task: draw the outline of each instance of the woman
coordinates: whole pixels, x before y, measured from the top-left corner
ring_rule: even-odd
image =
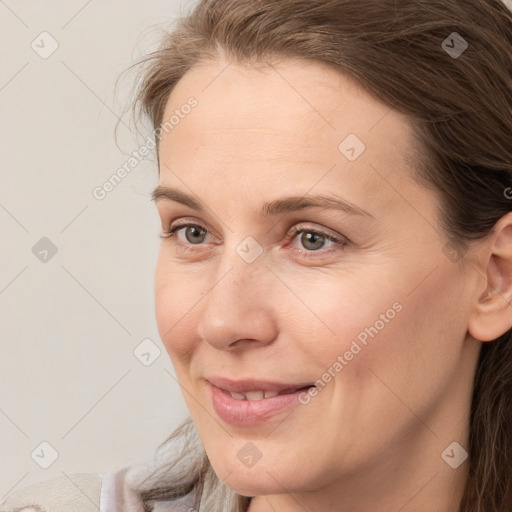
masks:
[[[512,308],[512,15],[499,0],[392,0],[213,0],[200,2],[145,63],[137,103],[154,125],[159,165],[159,183],[153,194],[162,224],[162,242],[154,281],[158,330],[175,368],[192,419],[169,438],[162,462],[151,474],[132,467],[103,477],[79,476],[101,510],[285,511],[511,512],[512,508]],[[30,503],[19,492],[6,510]],[[68,500],[77,509],[78,497]]]

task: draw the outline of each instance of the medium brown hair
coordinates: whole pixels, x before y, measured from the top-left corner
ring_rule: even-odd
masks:
[[[155,129],[160,125],[170,93],[185,73],[199,63],[227,57],[228,61],[249,66],[289,58],[297,58],[321,62],[355,79],[368,91],[388,106],[406,115],[413,129],[417,146],[415,168],[418,180],[441,194],[441,229],[451,247],[456,248],[462,263],[464,250],[470,242],[487,236],[501,217],[512,210],[510,195],[505,192],[512,184],[512,14],[499,0],[294,0],[203,0],[166,35],[159,50],[145,58],[135,106],[150,119]],[[482,344],[475,381],[470,417],[469,476],[459,512],[512,512],[512,336],[510,330],[493,342]],[[141,496],[150,511],[152,502],[192,494],[200,511],[247,511],[248,500],[227,489],[217,478],[189,420],[164,443],[185,440],[181,451],[149,479],[151,485],[141,488]],[[460,56],[451,55],[441,44],[456,31],[469,46]],[[185,459],[188,463],[186,474],[182,473]]]

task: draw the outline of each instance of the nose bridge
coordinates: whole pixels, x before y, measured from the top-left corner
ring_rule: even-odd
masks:
[[[262,257],[248,264],[234,249],[233,252],[223,254],[221,263],[217,266],[217,271],[203,304],[198,328],[201,339],[219,349],[228,349],[241,340],[249,340],[265,344],[270,342],[276,336],[276,331],[272,307],[272,303],[269,299],[268,276],[269,270],[266,266]]]
[[[214,288],[218,288],[215,292],[220,294],[228,303],[232,300],[239,304],[241,299],[252,295],[255,300],[259,300],[258,293],[263,291],[261,285],[266,279],[266,274],[270,272],[265,263],[265,255],[262,248],[255,239],[249,236],[241,241],[235,236],[231,243],[227,243],[217,269],[216,284]]]

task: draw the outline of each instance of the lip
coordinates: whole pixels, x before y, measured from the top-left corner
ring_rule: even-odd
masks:
[[[313,385],[312,383],[284,383],[251,379],[235,381],[219,377],[208,377],[207,381],[210,389],[214,410],[221,419],[230,425],[245,426],[257,425],[267,421],[277,414],[300,403],[298,399],[300,394],[305,392],[305,389]],[[240,393],[257,390],[262,391],[274,391],[280,393],[293,389],[297,391],[280,394],[274,397],[257,400],[239,400],[231,397],[229,392]]]
[[[297,389],[312,386],[313,382],[308,382],[286,383],[256,379],[233,380],[216,376],[205,378],[212,385],[225,391],[240,393],[257,390],[282,392],[288,390]]]

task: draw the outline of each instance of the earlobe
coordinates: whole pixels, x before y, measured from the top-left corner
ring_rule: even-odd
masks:
[[[509,213],[499,220],[490,236],[482,246],[482,250],[484,254],[484,259],[487,263],[483,270],[482,278],[485,279],[485,287],[483,291],[477,298],[469,322],[468,330],[472,337],[480,341],[493,341],[509,330],[512,326],[512,213]]]

